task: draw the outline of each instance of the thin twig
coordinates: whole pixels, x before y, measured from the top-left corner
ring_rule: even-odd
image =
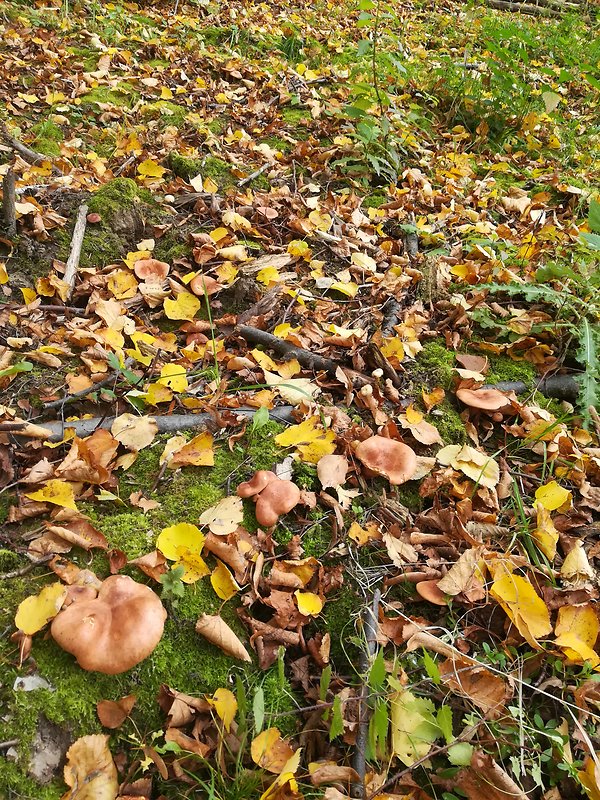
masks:
[[[65,268],[63,279],[68,286],[66,301],[70,298],[73,291],[80,259],[81,251],[86,228],[88,208],[87,204],[82,204],[79,209],[71,241],[70,252]]]
[[[53,558],[53,554],[46,555],[40,559],[33,561],[29,564],[21,568],[6,573],[0,574],[0,581],[22,576],[28,573],[36,567],[48,562]]]
[[[0,131],[3,137],[14,151],[19,153],[24,160],[30,164],[34,164],[45,161],[52,162],[52,158],[40,153],[39,153],[24,145],[15,138],[11,136],[5,124],[1,124]],[[56,174],[63,174],[62,170],[52,164],[52,171]]]
[[[14,238],[17,232],[16,217],[16,209],[15,205],[16,199],[16,180],[14,171],[11,167],[4,177],[2,183],[2,187],[3,197],[2,204],[4,220],[7,234],[9,238]]]
[[[352,797],[361,799],[365,797],[366,789],[365,783],[366,769],[366,753],[370,715],[368,679],[369,671],[376,648],[379,606],[382,592],[377,588],[373,595],[372,605],[365,609],[363,616],[363,629],[366,640],[366,646],[361,653],[359,667],[362,680],[361,692],[359,700],[359,720],[352,765],[360,780],[352,785]]]
[[[239,183],[236,185],[241,188],[254,180],[264,173],[271,165],[269,163],[265,163],[265,164],[255,171],[246,177],[237,182]]]
[[[65,405],[73,403],[80,399],[85,397],[98,390],[103,388],[118,379],[119,371],[113,371],[103,380],[85,389],[79,391],[60,399],[53,401],[44,404],[44,411],[61,408]],[[124,363],[124,369],[128,369],[134,362],[134,358],[127,358]]]
[[[17,745],[21,742],[20,741],[19,739],[11,739],[13,740],[8,740],[1,742],[0,743],[0,749],[3,750]]]

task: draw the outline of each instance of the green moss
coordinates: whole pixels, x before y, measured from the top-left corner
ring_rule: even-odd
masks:
[[[60,155],[60,147],[59,143],[63,141],[64,137],[61,128],[50,120],[45,120],[33,126],[31,130],[35,137],[32,141],[32,145],[35,150],[45,155],[52,156],[56,156]]]
[[[373,208],[378,208],[388,202],[389,202],[389,198],[387,195],[379,194],[371,194],[373,195],[366,196],[363,200],[362,206],[364,209]]]
[[[117,178],[103,185],[90,199],[88,205],[90,212],[98,213],[109,221],[118,213],[119,213],[125,208],[131,208],[138,200],[139,189],[135,181],[128,178]]]
[[[171,101],[161,100],[156,102],[147,104],[141,109],[144,116],[151,118],[164,118],[166,123],[178,127],[182,126],[186,118],[188,112],[186,108]]]
[[[490,364],[490,368],[485,381],[490,384],[494,384],[500,382],[507,382],[522,381],[527,385],[528,389],[532,388],[536,381],[537,375],[535,367],[529,362],[525,360],[517,361],[505,355],[496,355],[483,352],[488,357]]]
[[[427,416],[427,420],[436,427],[439,432],[444,444],[463,444],[466,440],[466,433],[464,424],[458,412],[452,403],[447,398]]]
[[[417,355],[415,363],[416,367],[412,376],[419,379],[419,383],[430,389],[440,386],[446,390],[452,387],[453,370],[455,363],[455,355],[453,351],[449,350],[443,345],[434,340],[426,343]]]
[[[266,727],[277,727],[284,736],[292,736],[297,732],[298,722],[297,710],[298,706],[291,686],[283,671],[283,665],[278,663],[264,674],[264,676],[260,682],[264,693]]]
[[[0,551],[0,573],[10,572],[17,569],[28,562],[23,562],[22,558],[17,554],[7,549],[2,548]]]
[[[34,780],[23,773],[18,765],[3,758],[0,766],[3,788],[9,793],[0,795],[3,799],[15,797],[21,800],[59,800],[64,793],[66,786],[62,782],[54,781],[50,784],[41,786]]]
[[[303,533],[301,537],[301,543],[306,557],[313,556],[320,559],[327,551],[330,547],[332,538],[331,531],[327,526],[320,524],[315,524]]]
[[[330,653],[331,659],[337,669],[345,667],[352,662],[353,658],[356,654],[356,647],[350,641],[352,637],[356,635],[356,622],[361,604],[360,600],[351,585],[345,585],[337,595],[328,597],[319,619],[319,629],[329,633],[331,638],[331,649]]]
[[[10,508],[15,502],[15,498],[13,494],[8,492],[3,492],[0,496],[0,526],[6,522]],[[9,571],[7,570],[0,570],[1,571]]]
[[[227,188],[235,184],[235,179],[231,172],[229,164],[221,159],[213,156],[207,156],[203,158],[190,158],[172,152],[169,156],[169,165],[172,171],[178,176],[186,180],[199,174],[206,178],[210,176],[221,189]]]
[[[310,121],[305,110],[291,107],[282,110],[282,117],[287,125],[294,128],[306,123]]]
[[[275,136],[271,136],[264,140],[267,145],[273,150],[278,151],[285,154],[289,153],[292,149],[291,143],[279,137]]]
[[[82,106],[91,106],[97,104],[107,104],[119,107],[130,108],[137,100],[139,95],[131,85],[123,82],[116,87],[99,86],[92,89],[80,97]]]
[[[422,510],[423,504],[423,500],[419,493],[419,484],[412,481],[409,482],[396,487],[395,488],[395,495],[398,501],[412,512],[414,513],[418,513]]]
[[[305,489],[310,491],[315,490],[319,487],[316,465],[303,462],[299,460],[294,462],[293,467],[293,472],[294,480],[301,489]]]

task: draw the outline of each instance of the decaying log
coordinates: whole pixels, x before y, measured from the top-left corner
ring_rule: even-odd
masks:
[[[82,204],[79,209],[71,241],[70,250],[64,273],[63,280],[68,286],[66,301],[70,298],[73,291],[80,260],[82,246],[86,228],[88,208],[87,204]]]

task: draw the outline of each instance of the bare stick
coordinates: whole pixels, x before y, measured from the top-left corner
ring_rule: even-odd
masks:
[[[13,150],[19,153],[24,160],[31,164],[47,161],[52,161],[51,158],[43,154],[37,152],[29,148],[10,135],[6,126],[3,124],[0,130],[4,138]],[[59,168],[53,165],[52,167],[52,171],[57,174],[63,174]]]
[[[303,348],[298,347],[269,333],[250,326],[238,325],[235,331],[247,342],[262,345],[271,349],[277,354],[289,360],[295,358],[303,366],[309,369],[326,371],[331,377],[336,377],[338,369],[342,366],[337,362],[323,357]],[[360,385],[372,384],[373,380],[367,376],[347,368],[345,371],[354,382]]]
[[[3,198],[2,203],[3,213],[7,235],[11,238],[15,237],[17,232],[15,203],[16,193],[16,180],[14,171],[11,167],[4,177],[2,183]]]
[[[91,435],[97,428],[110,429],[116,417],[110,417],[100,417],[66,422],[61,420],[52,421],[39,426],[23,421],[0,422],[0,432],[8,432],[18,436],[24,436],[30,438],[43,438],[52,441],[61,441],[67,429],[73,428],[77,436],[81,438]],[[207,413],[160,416],[154,417],[158,428],[158,433],[174,433],[182,430],[206,427],[214,420],[214,415]],[[272,420],[280,422],[292,422],[293,406],[280,406],[269,411],[269,415]],[[234,415],[252,419],[259,409],[244,407],[230,409],[220,408],[215,410],[222,412],[229,411]]]
[[[366,640],[366,646],[361,654],[359,667],[361,675],[362,683],[359,705],[359,720],[352,765],[360,780],[353,784],[351,792],[352,797],[361,800],[365,797],[366,753],[370,715],[369,704],[368,674],[376,648],[377,642],[378,613],[381,594],[380,589],[375,589],[371,606],[367,607],[363,614],[363,629]]]
[[[271,165],[267,163],[246,177],[240,180],[237,185],[239,188],[243,187],[257,178],[265,172]]]
[[[105,387],[114,381],[118,379],[118,372],[114,371],[101,381],[85,389],[79,391],[60,399],[53,401],[44,404],[44,411],[56,409],[72,403],[91,394],[96,391]],[[124,363],[124,368],[127,369],[134,363],[134,358],[127,358]]]
[[[82,204],[79,209],[71,241],[70,253],[66,265],[63,279],[68,286],[68,290],[66,300],[70,299],[73,290],[77,273],[86,226],[87,221],[88,205]]]
[[[22,576],[28,573],[36,567],[49,561],[53,558],[52,553],[38,560],[35,560],[23,567],[6,573],[0,574],[0,580],[4,580]]]

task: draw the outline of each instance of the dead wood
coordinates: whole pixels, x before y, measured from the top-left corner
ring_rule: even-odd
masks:
[[[3,215],[7,234],[9,238],[14,238],[17,232],[16,217],[16,209],[15,205],[16,199],[16,180],[14,171],[10,168],[4,177],[2,183],[2,188],[3,196],[2,203]]]
[[[69,256],[65,268],[63,279],[68,287],[67,295],[65,299],[67,300],[71,297],[74,287],[80,259],[82,246],[86,228],[88,208],[87,204],[82,204],[79,209],[71,241]]]

